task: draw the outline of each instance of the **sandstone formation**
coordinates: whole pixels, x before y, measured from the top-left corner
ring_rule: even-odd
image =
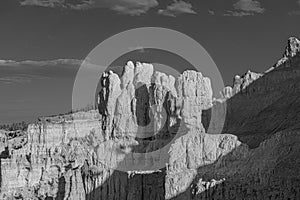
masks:
[[[178,199],[182,200],[211,199],[300,199],[299,149],[300,135],[300,102],[299,98],[300,82],[300,57],[297,39],[289,39],[284,62],[268,73],[262,74],[249,71],[242,77],[235,76],[233,87],[227,87],[222,91],[223,99],[213,100],[210,79],[203,76],[200,72],[186,71],[177,78],[154,70],[152,64],[127,62],[120,77],[113,71],[105,72],[101,78],[101,89],[98,100],[98,110],[42,118],[34,124],[30,124],[26,132],[14,132],[0,131],[1,174],[0,179],[1,186],[0,199],[48,199],[66,200],[81,199],[91,200],[95,199],[112,200],[141,200]],[[221,122],[224,117],[224,128]]]

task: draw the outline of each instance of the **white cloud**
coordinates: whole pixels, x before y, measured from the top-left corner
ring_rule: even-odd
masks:
[[[68,68],[77,70],[81,65],[83,61],[82,60],[72,59],[57,59],[55,60],[48,60],[36,61],[28,60],[22,61],[4,60],[0,60],[0,71],[1,69],[4,73],[7,69],[12,70],[16,70],[12,73],[7,74],[5,73],[0,74],[0,83],[7,84],[18,84],[29,83],[33,81],[34,80],[40,80],[49,79],[51,78],[46,75],[44,75],[30,74],[31,70],[35,70],[36,69],[45,67],[54,68],[56,67],[61,68]],[[25,72],[24,69],[29,70]]]
[[[106,2],[107,7],[111,9],[112,10],[119,12],[121,14],[126,14],[134,16],[135,15],[140,15],[145,13],[150,9],[154,7],[158,6],[158,2],[155,0],[105,0]],[[99,6],[101,6],[102,1],[99,1]]]
[[[107,8],[111,10],[116,11],[121,14],[134,15],[140,15],[145,13],[150,9],[154,7],[158,6],[158,2],[155,0],[23,0],[19,3],[24,6],[39,6],[55,8],[56,7],[66,8],[78,10],[86,9],[99,8]]]
[[[12,60],[0,60],[0,67],[2,65],[6,65],[11,64],[16,62]]]
[[[4,60],[0,60],[0,67],[3,66],[7,66],[5,67],[12,66],[20,66],[25,65],[38,66],[42,66],[49,65],[47,66],[54,65],[73,65],[71,66],[78,65],[76,66],[81,65],[82,61],[83,60],[71,59],[57,59],[55,60],[36,61],[28,60],[22,61]]]
[[[28,83],[35,79],[35,80],[40,79],[38,80],[50,79],[49,77],[45,76],[38,75],[24,74],[16,74],[12,76],[4,76],[0,77],[0,83],[10,84],[17,83]]]
[[[232,16],[236,17],[251,16],[255,14],[250,12],[236,11],[226,11],[228,12],[223,15],[224,16]]]
[[[211,15],[215,15],[215,11],[211,10],[208,10],[208,13]]]
[[[236,17],[249,16],[257,14],[261,14],[265,12],[265,8],[262,7],[260,2],[255,0],[240,0],[233,5],[234,9],[233,11],[230,10],[225,13],[224,16],[234,16]]]
[[[80,9],[87,8],[92,5],[93,1],[94,0],[80,0],[76,1],[62,0],[21,0],[20,3],[23,6],[32,6],[51,7],[51,8],[58,7],[75,9]]]
[[[160,9],[158,12],[159,14],[172,17],[176,17],[178,15],[187,13],[188,14],[196,14],[196,12],[192,9],[192,5],[189,3],[185,2],[181,0],[179,1],[175,1],[165,9]]]
[[[234,4],[234,8],[237,10],[245,11],[246,12],[262,13],[266,10],[263,8],[262,9],[260,2],[253,0],[239,0],[238,2]]]

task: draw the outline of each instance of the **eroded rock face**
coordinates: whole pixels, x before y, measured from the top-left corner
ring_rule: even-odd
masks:
[[[299,153],[299,125],[300,120],[299,81],[300,72],[296,67],[300,62],[297,54],[284,64],[290,63],[291,68],[280,68],[264,75],[248,71],[243,77],[236,76],[233,87],[226,88],[223,92],[225,99],[213,102],[210,80],[198,72],[187,71],[178,77],[173,77],[160,72],[155,72],[151,64],[127,62],[121,77],[111,71],[104,73],[101,79],[102,87],[99,97],[99,110],[74,113],[62,116],[43,118],[38,123],[30,125],[24,138],[16,137],[13,141],[19,141],[20,145],[10,145],[8,138],[4,134],[0,150],[8,147],[8,155],[1,158],[1,199],[86,199],[121,200],[125,199],[136,200],[182,199],[186,200],[203,199],[300,199]],[[205,121],[210,116],[204,116],[204,112],[212,109],[221,119],[227,115],[224,134],[220,134],[222,127],[218,120],[212,121],[210,129],[205,131]],[[163,154],[149,154],[162,148],[166,156],[166,165],[157,170],[149,170]],[[130,170],[118,171],[129,166],[134,167]],[[135,153],[149,153],[144,155]]]
[[[123,74],[120,79],[112,72],[103,74],[102,79],[105,83],[99,95],[100,102],[99,107],[102,117],[105,121],[103,130],[108,137],[114,137],[135,136],[137,131],[140,138],[152,137],[153,134],[163,129],[167,132],[168,128],[176,124],[176,120],[183,118],[187,126],[202,128],[201,119],[201,111],[212,106],[212,92],[210,80],[202,75],[200,72],[190,71],[186,71],[176,80],[173,76],[158,72],[154,73],[152,64],[138,63],[135,66],[130,60],[124,68]]]
[[[297,199],[300,197],[300,193],[299,186],[300,182],[298,169],[299,155],[295,152],[299,152],[299,145],[295,144],[299,141],[300,131],[286,131],[279,132],[261,144],[257,149],[249,150],[246,146],[242,145],[236,148],[232,151],[221,158],[213,164],[204,166],[197,169],[197,177],[186,191],[175,197],[174,199],[194,199],[213,199],[217,200],[226,199]]]
[[[8,146],[7,137],[5,133],[7,132],[4,130],[0,130],[0,154],[2,154]]]
[[[201,118],[202,110],[210,108],[212,105],[212,93],[210,80],[208,78],[204,78],[201,73],[193,71],[185,71],[179,78],[177,84],[177,93],[180,101],[182,101],[182,108],[181,113],[185,123],[189,127],[193,127],[202,128]]]
[[[38,123],[29,125],[26,137],[26,144],[19,148],[14,148],[13,144],[9,149],[9,158],[1,159],[1,168],[2,176],[1,191],[7,192],[0,197],[4,200],[6,195],[8,199],[20,198],[37,199],[44,199],[48,197],[63,199],[62,197],[69,199],[85,198],[85,193],[82,184],[77,184],[77,182],[82,183],[81,178],[80,167],[84,165],[85,159],[93,160],[93,156],[89,155],[89,150],[85,145],[85,141],[88,136],[93,134],[97,135],[96,139],[103,140],[103,136],[101,130],[101,126],[99,123],[100,115],[93,111],[85,113],[76,113],[68,116],[49,118],[44,119]]]
[[[112,130],[114,114],[115,114],[115,107],[117,99],[121,92],[121,82],[117,74],[116,74],[111,71],[110,70],[107,74],[106,71],[101,78],[102,84],[102,89],[100,93],[101,94],[99,100],[99,110],[103,117],[103,129],[105,133],[105,138],[108,139],[110,134]]]
[[[232,87],[230,86],[225,87],[221,92],[221,97],[224,99],[229,99],[235,95],[241,92],[242,93],[248,93],[246,94],[251,95],[250,92],[252,91],[247,90],[247,87],[252,83],[263,76],[263,74],[261,73],[251,72],[250,70],[242,76],[236,75],[234,78],[233,85]]]
[[[296,56],[296,55],[300,50],[300,40],[295,37],[290,37],[288,41],[288,43],[282,58],[276,63],[274,67],[278,67],[283,64],[291,58],[295,56]]]
[[[228,86],[224,88],[222,92],[221,90],[221,97],[225,99],[228,99],[232,97],[233,95],[233,91],[232,87]]]
[[[62,116],[42,118],[38,123],[29,125],[26,138],[18,137],[14,140],[26,141],[18,146],[9,146],[9,158],[1,159],[1,189],[3,198],[15,198],[44,199],[48,198],[63,199],[165,199],[165,181],[166,173],[165,168],[158,172],[143,170],[153,165],[160,156],[146,156],[145,164],[140,162],[141,157],[133,152],[150,152],[158,150],[168,144],[178,131],[183,121],[184,127],[179,134],[184,135],[191,129],[199,133],[205,133],[201,121],[202,109],[208,109],[212,104],[212,93],[210,80],[198,72],[190,71],[185,72],[178,78],[159,72],[154,72],[152,64],[128,62],[124,68],[122,78],[111,71],[104,73],[101,79],[102,87],[99,96],[99,111],[80,112]],[[114,171],[118,166],[125,163],[136,167],[136,171],[126,172]],[[168,148],[164,152],[168,154]]]
[[[169,163],[167,167],[167,173],[165,186],[166,188],[166,199],[171,199],[175,198],[182,199],[192,199],[192,194],[187,192],[184,196],[182,193],[189,191],[192,184],[196,178],[198,173],[198,169],[206,166],[216,162],[220,158],[226,155],[242,145],[238,140],[236,136],[230,135],[216,135],[201,133],[196,131],[192,131],[187,134],[183,136],[175,142],[172,146],[170,150],[170,159]]]

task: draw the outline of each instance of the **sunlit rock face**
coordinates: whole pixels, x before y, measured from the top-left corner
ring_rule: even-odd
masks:
[[[101,128],[99,121],[100,113],[93,111],[82,113],[77,113],[70,115],[42,119],[39,123],[29,125],[26,137],[26,143],[24,143],[18,148],[9,147],[9,157],[5,159],[1,159],[1,171],[2,178],[1,187],[1,191],[10,192],[1,197],[3,198],[6,196],[13,198],[44,199],[47,197],[53,197],[57,198],[63,196],[68,197],[71,199],[84,197],[85,194],[82,185],[75,183],[81,179],[80,172],[80,168],[84,163],[86,159],[93,159],[88,150],[81,141],[85,140],[90,134],[95,134],[101,140],[103,137],[100,132]],[[16,141],[19,137],[10,139]]]
[[[5,152],[5,148],[7,148],[8,144],[7,140],[6,131],[2,130],[0,130],[0,154],[4,153]]]
[[[177,200],[215,199],[300,199],[299,149],[300,135],[300,102],[299,97],[300,63],[296,40],[291,38],[285,55],[288,59],[282,64],[267,73],[262,74],[249,71],[242,76],[235,76],[233,87],[227,87],[221,92],[223,99],[213,99],[210,79],[195,71],[186,71],[177,78],[154,70],[151,64],[129,62],[124,66],[122,76],[118,76],[114,71],[105,72],[100,78],[101,88],[98,100],[98,109],[85,112],[79,112],[58,116],[41,118],[37,123],[31,124],[26,132],[12,133],[0,131],[1,174],[0,178],[1,188],[0,199],[58,199],[71,200],[75,199],[90,200],[98,199],[109,200],[153,200],[168,199]],[[164,165],[156,165],[160,160],[164,161]],[[225,118],[224,128],[221,122]]]
[[[278,67],[283,64],[291,58],[297,55],[297,54],[300,50],[300,40],[298,38],[294,37],[290,37],[288,40],[288,43],[282,58],[276,63],[274,67]]]
[[[235,95],[239,93],[246,93],[250,96],[252,91],[247,90],[248,86],[252,85],[250,84],[252,83],[263,76],[263,74],[254,72],[251,72],[250,70],[242,76],[236,75],[234,78],[233,85],[232,87],[230,86],[225,87],[221,92],[221,97],[225,99],[229,99]]]
[[[226,148],[220,148],[223,154],[217,161],[210,164],[203,165],[195,170],[182,170],[186,173],[174,174],[167,175],[168,181],[177,184],[165,184],[170,186],[167,194],[170,195],[168,199],[187,199],[200,200],[213,199],[217,200],[228,199],[296,199],[300,197],[299,183],[300,185],[300,175],[298,170],[300,158],[298,153],[299,149],[300,131],[283,131],[274,135],[269,139],[260,144],[258,148],[250,150],[247,145],[235,143],[236,147],[226,154]],[[225,142],[225,144],[230,144],[230,142]]]
[[[154,133],[162,129],[166,130],[171,126],[175,124],[177,119],[182,117],[187,125],[193,127],[202,128],[201,119],[201,111],[212,106],[212,92],[210,80],[202,75],[200,72],[190,71],[185,71],[176,81],[175,77],[159,72],[154,72],[152,64],[138,63],[135,66],[132,62],[128,62],[124,69],[121,79],[113,72],[104,73],[102,77],[103,82],[101,91],[99,95],[100,100],[99,105],[100,113],[104,119],[103,130],[109,138],[113,137],[134,136],[138,130],[138,137],[152,137]]]
[[[232,87],[228,86],[224,88],[221,92],[221,97],[225,99],[228,99],[232,97],[233,95],[233,91]]]
[[[208,134],[202,133],[195,131],[191,131],[182,137],[174,143],[170,149],[170,158],[166,173],[166,181],[165,185],[166,189],[166,198],[169,199],[177,198],[178,199],[193,199],[192,193],[186,191],[190,191],[192,185],[197,177],[198,171],[200,169],[203,167],[214,164],[218,159],[225,156],[232,151],[238,148],[242,147],[236,136],[224,134]],[[245,145],[245,151],[240,153],[246,154],[248,149]]]
[[[29,125],[24,141],[16,148],[9,146],[9,156],[1,159],[1,189],[3,198],[16,198],[45,199],[49,198],[62,199],[165,199],[165,189],[166,171],[165,167],[171,157],[168,153],[171,147],[165,148],[164,152],[167,156],[165,165],[155,170],[149,170],[161,156],[162,153],[154,155],[146,154],[145,163],[138,161],[142,158],[136,153],[150,153],[160,149],[167,145],[175,138],[175,142],[182,136],[195,133],[205,135],[201,120],[202,110],[212,107],[212,92],[210,80],[203,76],[200,72],[188,71],[177,77],[154,71],[152,64],[128,62],[125,66],[121,77],[111,71],[104,73],[100,79],[102,88],[99,94],[99,109],[86,112],[79,112],[61,116],[41,118],[39,122]],[[117,170],[125,161],[125,165],[135,166],[132,171],[128,170],[121,171]],[[7,139],[3,133],[3,147]],[[21,137],[15,137],[15,141]]]

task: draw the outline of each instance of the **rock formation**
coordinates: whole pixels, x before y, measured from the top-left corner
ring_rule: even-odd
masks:
[[[277,63],[272,67],[265,72],[267,73],[271,71],[276,68],[281,67],[288,67],[297,65],[297,62],[299,65],[299,62],[296,61],[291,63],[291,61],[295,61],[296,60],[291,58],[294,58],[300,51],[300,41],[298,38],[294,37],[290,37],[288,40],[287,45],[285,49],[284,53],[281,59],[277,61]],[[299,56],[298,57],[299,59]]]
[[[296,56],[296,55],[300,50],[300,40],[295,37],[291,37],[288,39],[288,43],[282,58],[275,64],[275,67],[278,67],[283,64],[290,59],[295,56]]]
[[[233,87],[228,86],[223,89],[223,91],[221,91],[221,96],[226,99],[228,99],[237,94],[240,92],[247,92],[246,90],[249,85],[264,75],[260,73],[251,72],[250,70],[241,77],[238,75],[235,76],[234,79]]]
[[[0,178],[1,188],[0,199],[58,199],[71,200],[75,199],[134,200],[182,199],[186,200],[209,199],[300,199],[299,149],[300,131],[300,102],[299,97],[300,61],[296,39],[290,39],[285,56],[287,60],[270,72],[263,74],[248,71],[243,77],[235,76],[233,87],[226,87],[222,92],[224,99],[213,101],[210,79],[203,76],[200,72],[186,71],[177,78],[154,70],[152,64],[127,62],[120,77],[112,71],[106,72],[101,77],[101,89],[98,100],[98,109],[85,112],[78,112],[66,115],[42,118],[37,122],[28,126],[27,132],[14,132],[0,131],[1,174]],[[212,116],[212,111],[220,118],[226,117],[224,128]],[[157,165],[161,160],[164,165]]]
[[[2,179],[1,189],[3,197],[12,198],[31,198],[44,199],[48,198],[65,199],[93,199],[97,198],[110,199],[141,199],[146,189],[140,186],[138,181],[147,182],[144,177],[149,177],[149,182],[154,181],[153,176],[159,176],[161,187],[165,182],[165,172],[146,172],[142,170],[151,167],[157,158],[152,156],[146,157],[146,163],[140,163],[138,155],[134,152],[142,153],[152,152],[166,146],[174,136],[178,134],[183,135],[196,132],[201,135],[205,133],[201,122],[202,110],[212,107],[212,92],[210,80],[199,72],[189,71],[184,72],[177,80],[172,76],[159,72],[154,72],[152,64],[128,62],[124,68],[122,78],[111,71],[105,72],[101,78],[102,87],[99,96],[99,111],[80,112],[62,116],[41,118],[38,123],[29,125],[26,137],[26,142],[14,147],[9,147],[9,157],[3,158],[1,163]],[[160,199],[165,197],[164,189],[149,185],[150,194],[149,199]],[[119,172],[113,170],[120,167],[124,161],[136,167],[137,171],[129,172]],[[132,184],[141,189],[140,193],[133,190],[138,188],[127,188]],[[112,187],[120,187],[121,191],[113,192]],[[97,192],[98,189],[109,190],[106,192]],[[118,151],[122,151],[124,156],[120,156]],[[178,129],[183,123],[185,128]]]

